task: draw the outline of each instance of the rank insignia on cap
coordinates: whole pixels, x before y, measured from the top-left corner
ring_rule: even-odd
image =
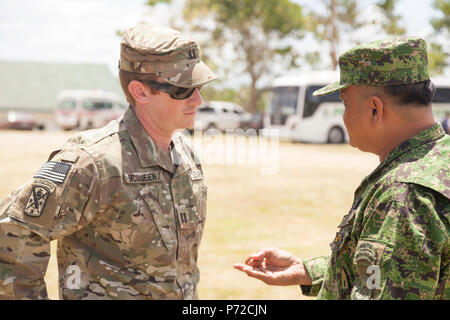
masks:
[[[50,193],[49,189],[43,186],[39,185],[34,185],[32,188],[29,198],[24,210],[24,213],[30,216],[35,217],[39,217],[41,214],[46,203],[46,201]]]
[[[50,161],[42,165],[42,166],[38,171],[32,178],[40,178],[44,179],[49,180],[56,183],[61,184],[63,183],[72,165],[66,163]]]

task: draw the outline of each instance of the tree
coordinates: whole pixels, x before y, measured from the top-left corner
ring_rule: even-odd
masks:
[[[247,74],[250,79],[248,109],[253,112],[257,110],[259,92],[257,88],[258,81],[273,68],[275,63],[295,64],[295,60],[299,56],[294,51],[292,45],[288,39],[300,39],[304,34],[306,21],[302,11],[302,7],[288,0],[185,0],[184,18],[190,23],[193,30],[208,35],[208,39],[203,44],[204,51],[215,51],[223,55],[227,44],[232,46],[234,53],[233,69],[235,70],[241,67],[243,72]],[[148,1],[149,5],[157,4],[158,0]],[[208,54],[209,59],[214,60],[214,54]]]
[[[441,17],[433,18],[431,19],[431,23],[435,31],[435,34],[443,36],[447,48],[435,41],[430,42],[428,50],[429,62],[429,66],[432,73],[437,74],[443,74],[445,69],[448,65],[449,48],[448,43],[448,37],[450,33],[450,0],[434,0],[433,6],[441,15]]]
[[[431,74],[443,75],[445,69],[448,65],[447,61],[448,55],[443,49],[442,45],[435,42],[431,42],[428,47],[428,51],[429,67]]]
[[[312,9],[311,16],[313,22],[311,30],[316,36],[320,40],[328,42],[330,47],[329,54],[331,61],[331,66],[334,71],[338,66],[338,56],[339,46],[342,41],[342,35],[346,34],[346,39],[350,39],[349,34],[367,24],[369,22],[359,18],[362,11],[356,0],[322,0],[322,4],[326,7],[325,13],[319,13]],[[405,29],[399,25],[400,16],[394,13],[396,0],[379,0],[376,5],[382,16],[380,23],[381,29],[388,34],[395,35],[405,34]]]
[[[377,3],[377,6],[381,9],[384,14],[385,18],[381,24],[382,28],[390,35],[401,35],[405,34],[406,30],[405,28],[399,25],[400,16],[394,13],[396,2],[396,0],[382,0]]]
[[[441,12],[443,16],[443,17],[438,18],[434,18],[430,21],[432,25],[436,31],[445,31],[450,32],[450,0],[435,0],[433,4],[434,8]]]
[[[320,40],[328,41],[330,48],[329,54],[331,61],[332,69],[336,71],[338,64],[338,47],[341,40],[341,35],[345,29],[351,29],[360,27],[361,23],[357,21],[357,15],[359,10],[356,0],[322,0],[326,7],[326,13],[322,14],[312,11],[311,15],[313,22],[311,30],[317,37]]]

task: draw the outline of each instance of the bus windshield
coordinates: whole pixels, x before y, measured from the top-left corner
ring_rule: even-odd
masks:
[[[83,101],[83,103],[82,105],[84,109],[89,110],[96,110],[111,109],[112,107],[112,103],[103,101],[94,101],[86,100],[88,101]]]
[[[299,88],[300,87],[293,86],[289,87],[275,87],[271,89],[271,99],[269,107],[269,112],[272,118],[271,123],[276,124],[284,124],[288,116],[291,115],[296,114],[297,108]]]
[[[313,96],[313,92],[323,87],[323,85],[314,85],[306,87],[305,100],[303,114],[303,118],[305,118],[313,116],[320,104],[326,102],[341,102],[339,94],[339,91],[333,93],[328,95],[320,96]]]

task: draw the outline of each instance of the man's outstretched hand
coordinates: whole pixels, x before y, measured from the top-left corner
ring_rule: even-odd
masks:
[[[294,285],[311,285],[312,281],[301,260],[288,252],[277,248],[272,247],[261,249],[256,253],[247,258],[244,264],[238,263],[234,264],[234,268],[243,272],[249,276],[260,280],[269,285],[285,286]]]

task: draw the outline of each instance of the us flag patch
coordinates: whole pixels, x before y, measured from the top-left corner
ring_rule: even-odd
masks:
[[[32,178],[40,178],[44,179],[49,180],[56,183],[61,184],[64,182],[65,178],[71,167],[71,165],[66,163],[50,161],[45,163]]]

